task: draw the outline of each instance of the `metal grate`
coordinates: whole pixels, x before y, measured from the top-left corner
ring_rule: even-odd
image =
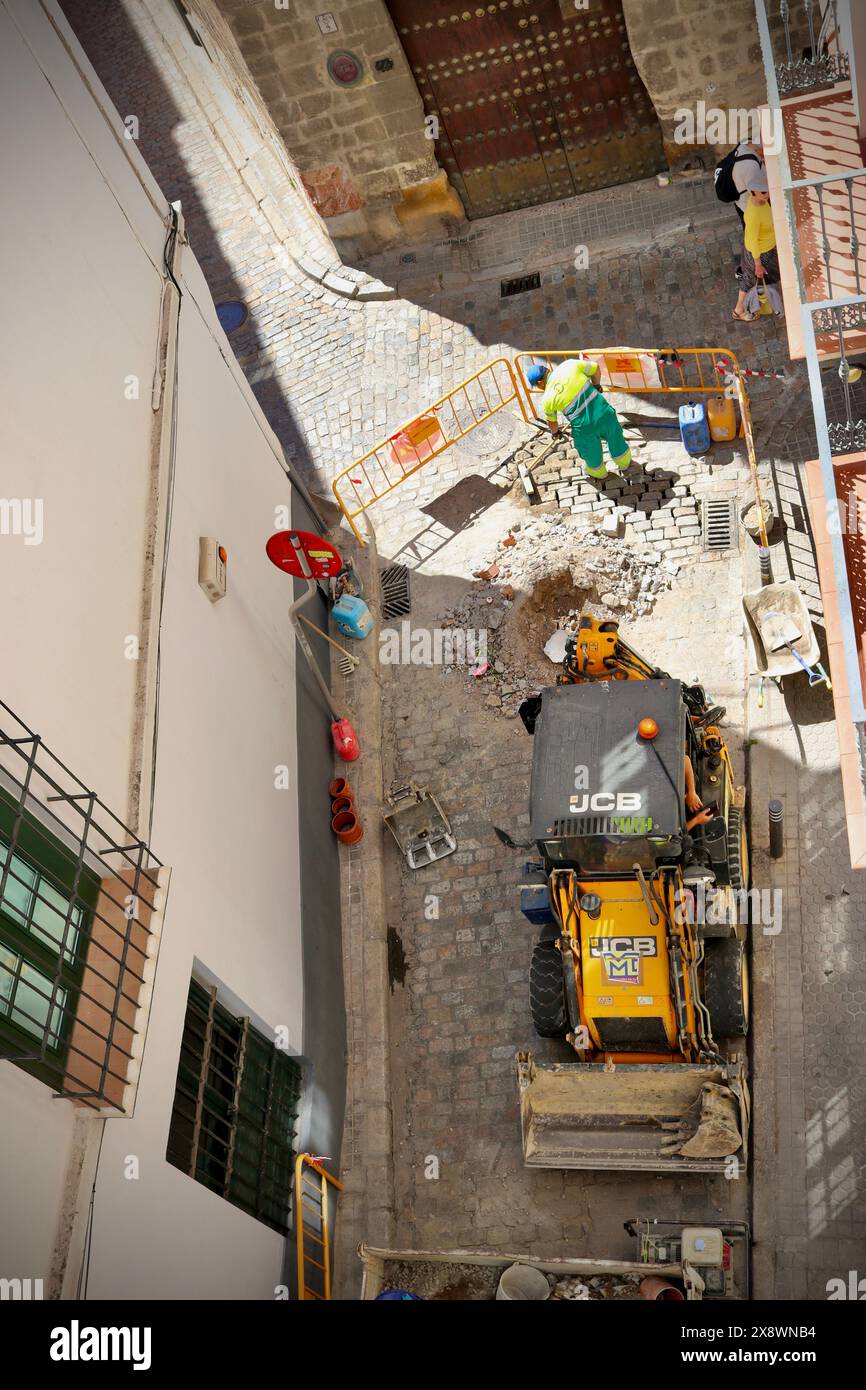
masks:
[[[410,577],[409,570],[404,566],[397,564],[384,568],[380,575],[382,594],[382,618],[388,620],[407,615],[411,610]]]
[[[524,276],[500,282],[500,298],[509,297],[541,288],[540,272],[535,272]]]
[[[250,1024],[249,1018],[237,1018],[217,1002],[217,987],[207,989],[193,979],[190,985],[166,1157],[168,1161],[244,1211],[283,1234],[288,1234],[294,1159],[293,1145],[301,1088],[300,1065]]]
[[[617,827],[621,825],[621,817],[617,820],[605,817],[573,817],[554,820],[553,833],[557,838],[566,838],[609,835],[619,833]]]
[[[713,552],[721,552],[737,548],[737,530],[736,526],[735,499],[705,498],[703,502],[702,519],[703,539],[704,549]]]
[[[145,966],[155,954],[161,924],[160,865],[147,846],[90,791],[4,703],[0,704],[0,1055],[53,1087],[55,1094],[98,1109],[126,1113],[130,1096],[126,1088],[140,1030],[139,1010],[146,1003]]]

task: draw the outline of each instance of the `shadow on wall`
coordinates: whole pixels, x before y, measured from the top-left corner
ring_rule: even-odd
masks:
[[[138,148],[167,200],[181,202],[189,243],[201,267],[215,303],[245,300],[246,295],[221,247],[217,228],[211,222],[199,192],[200,175],[187,168],[182,142],[176,133],[186,118],[149,55],[123,4],[115,0],[59,0],[62,10],[122,118],[134,112],[139,118]],[[324,490],[316,481],[315,470],[295,415],[273,374],[250,385],[289,459],[312,489]],[[231,332],[230,343],[241,366],[247,371],[249,362],[260,358],[266,346],[250,314],[242,326]]]

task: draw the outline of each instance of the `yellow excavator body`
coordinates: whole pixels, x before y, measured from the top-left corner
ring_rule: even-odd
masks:
[[[696,882],[722,898],[743,885],[745,842],[740,823],[745,793],[734,786],[732,763],[717,724],[724,711],[710,705],[701,687],[684,687],[641,657],[620,638],[616,622],[583,617],[568,649],[556,687],[527,702],[520,715],[536,740],[530,811],[531,836],[541,851],[551,918],[533,953],[530,993],[537,1032],[569,1043],[579,1061],[542,1064],[529,1053],[518,1054],[518,1068],[525,1161],[529,1166],[727,1172],[746,1158],[749,1102],[744,1055],[727,1045],[748,1026],[743,934],[735,916],[713,935],[695,915]],[[712,808],[704,842],[690,835],[685,785],[687,765],[694,769],[696,788]]]

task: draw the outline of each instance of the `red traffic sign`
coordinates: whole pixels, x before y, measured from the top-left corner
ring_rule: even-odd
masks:
[[[339,553],[331,543],[315,533],[293,530],[283,530],[272,535],[265,546],[268,557],[277,568],[293,577],[319,580],[334,577],[343,569],[343,562]]]

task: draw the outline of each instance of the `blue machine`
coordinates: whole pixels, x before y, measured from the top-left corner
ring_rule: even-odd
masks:
[[[344,594],[333,606],[332,613],[336,626],[343,635],[358,639],[365,638],[373,628],[373,619],[365,602],[360,597]]]
[[[678,413],[680,433],[683,445],[690,455],[699,456],[708,452],[711,444],[711,437],[704,403],[689,402],[688,404],[681,406]]]
[[[534,884],[522,888],[520,895],[520,907],[522,913],[531,924],[539,926],[555,925],[556,921],[551,910],[547,884]]]

